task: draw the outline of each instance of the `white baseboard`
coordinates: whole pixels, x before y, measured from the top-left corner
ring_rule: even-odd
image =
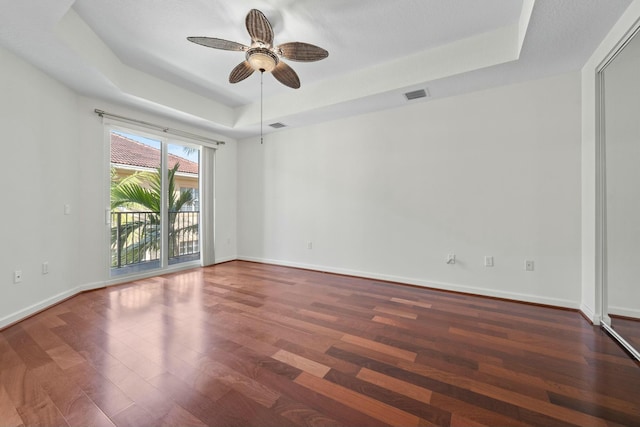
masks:
[[[97,282],[81,285],[48,298],[30,306],[0,318],[0,329],[4,328],[15,323],[25,319],[66,299],[73,297],[83,292],[132,281],[156,276],[159,274],[166,274],[194,268],[200,268],[200,265],[194,262],[176,265],[159,273],[158,271],[144,272],[137,275],[132,275],[124,277],[115,277],[103,282]],[[234,257],[228,261],[237,259]],[[216,262],[223,262],[217,259]]]
[[[599,325],[601,321],[601,317],[598,315],[596,315],[595,310],[583,303],[582,302],[579,309],[585,317],[591,321],[594,325]]]
[[[238,257],[234,256],[231,256],[227,257],[215,258],[215,264],[218,264],[226,262],[233,261],[238,259]]]
[[[87,290],[97,289],[105,286],[105,284],[101,282],[97,282],[95,283],[85,284],[50,297],[30,306],[8,315],[0,319],[0,329],[20,321],[60,302]]]
[[[636,318],[640,318],[640,310],[631,308],[613,306],[609,306],[608,309],[608,313],[610,314],[628,317]]]
[[[278,265],[346,275],[378,280],[401,283],[429,288],[459,292],[531,303],[540,304],[573,309],[580,309],[578,302],[569,300],[543,297],[527,294],[509,292],[498,290],[440,282],[430,281],[407,277],[390,275],[347,269],[278,260],[243,256],[240,256],[236,259],[247,261]]]
[[[576,302],[567,300],[543,297],[526,294],[440,282],[428,281],[414,278],[340,268],[270,259],[242,256],[220,258],[216,259],[216,264],[236,260],[240,260],[291,267],[372,279],[412,285],[435,289],[452,291],[519,301],[574,309],[578,309],[596,325],[600,323],[600,318],[595,315],[594,311],[584,304],[579,306]],[[26,318],[34,314],[82,292],[99,288],[118,283],[117,279],[109,281],[85,284],[53,296],[42,301],[13,313],[0,319],[0,329]],[[638,312],[631,317],[640,317]],[[194,268],[193,265],[185,268]],[[133,280],[130,276],[127,281]],[[623,315],[632,315],[614,312]],[[141,278],[149,275],[141,275]],[[175,271],[180,271],[179,267]]]

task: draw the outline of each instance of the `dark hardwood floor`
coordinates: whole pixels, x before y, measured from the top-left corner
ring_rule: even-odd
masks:
[[[640,426],[640,366],[598,327],[591,326],[578,312],[568,311],[309,271],[237,261],[160,277],[81,294],[0,332],[0,426],[338,426],[430,426]]]
[[[611,326],[629,343],[636,349],[640,350],[640,319],[610,315],[611,319]]]

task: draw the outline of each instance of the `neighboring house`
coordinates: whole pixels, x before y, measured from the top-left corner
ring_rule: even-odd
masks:
[[[116,179],[120,180],[129,176],[137,172],[155,172],[160,164],[161,154],[160,150],[116,133],[111,133],[111,153],[110,158],[111,164],[116,172]],[[168,167],[173,168],[177,162],[179,166],[175,179],[176,191],[181,192],[189,191],[193,193],[194,204],[181,210],[199,210],[199,184],[198,179],[199,167],[198,163],[192,161],[174,154],[168,153]]]

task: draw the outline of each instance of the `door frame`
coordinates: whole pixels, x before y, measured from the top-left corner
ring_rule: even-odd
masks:
[[[103,122],[104,134],[104,192],[105,216],[104,220],[105,228],[103,245],[104,273],[106,278],[105,285],[125,283],[129,281],[151,277],[192,268],[201,267],[206,256],[204,250],[213,251],[213,248],[205,248],[203,244],[203,218],[213,218],[213,212],[205,212],[203,211],[213,204],[208,203],[208,196],[203,190],[203,163],[209,167],[213,166],[214,162],[202,162],[204,146],[201,142],[182,136],[170,136],[156,130],[106,117]],[[161,142],[161,165],[167,165],[168,154],[167,147],[171,144],[184,145],[196,148],[200,151],[200,157],[198,179],[200,198],[199,225],[200,259],[171,265],[168,262],[168,233],[162,233],[160,268],[116,276],[111,276],[111,256],[110,247],[111,243],[110,172],[111,163],[110,158],[110,136],[113,131],[134,134],[156,140]],[[161,204],[166,212],[168,206],[167,183],[167,168],[163,167],[163,173],[161,179]],[[168,230],[168,216],[165,212],[161,212],[161,224],[162,230]],[[213,175],[213,171],[207,171],[206,176]]]

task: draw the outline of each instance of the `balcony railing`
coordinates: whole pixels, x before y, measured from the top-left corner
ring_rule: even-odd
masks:
[[[160,214],[156,212],[111,212],[111,268],[120,268],[160,260],[161,237],[161,229]],[[200,252],[199,243],[199,211],[183,211],[179,212],[168,212],[168,244],[169,262],[174,263],[185,256],[192,260]]]

